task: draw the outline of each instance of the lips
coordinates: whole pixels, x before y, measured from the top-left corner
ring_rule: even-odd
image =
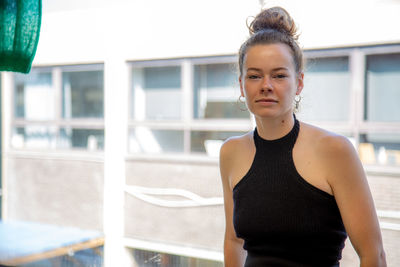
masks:
[[[265,98],[261,99],[259,99],[254,102],[259,103],[261,102],[262,103],[278,103],[278,101],[273,99]]]

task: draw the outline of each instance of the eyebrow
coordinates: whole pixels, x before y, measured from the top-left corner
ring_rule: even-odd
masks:
[[[271,70],[274,71],[278,71],[283,70],[287,71],[288,69],[285,67],[278,67]],[[247,71],[254,71],[261,72],[262,70],[258,68],[248,68]]]

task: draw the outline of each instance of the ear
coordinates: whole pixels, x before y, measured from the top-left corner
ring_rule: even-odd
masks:
[[[245,97],[244,92],[244,87],[242,82],[242,78],[240,75],[238,79],[239,81],[241,96],[244,97]]]
[[[304,86],[304,74],[305,73],[301,72],[297,75],[297,86],[296,95],[300,95],[300,93],[301,93]]]

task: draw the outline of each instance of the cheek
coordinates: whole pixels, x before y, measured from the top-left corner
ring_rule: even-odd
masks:
[[[250,90],[249,89],[249,84],[245,81],[244,80],[241,84],[241,91],[245,96],[248,95]]]
[[[286,102],[291,103],[291,101],[294,101],[294,98],[296,94],[297,88],[295,83],[288,83],[280,88],[282,89],[280,90],[276,90],[275,92],[278,96],[279,97]]]
[[[250,98],[254,96],[256,92],[256,90],[253,90],[251,86],[246,86],[244,89],[244,93],[246,97]]]

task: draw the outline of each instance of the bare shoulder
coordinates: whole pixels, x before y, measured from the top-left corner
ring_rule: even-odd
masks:
[[[329,158],[336,156],[342,156],[347,155],[355,152],[354,147],[348,138],[344,136],[337,134],[315,126],[301,122],[301,134],[303,139],[313,150],[319,156],[329,156]]]
[[[255,150],[253,139],[253,130],[241,136],[232,137],[226,140],[223,144],[220,151],[220,170],[222,179],[226,181],[224,182],[229,185],[231,190],[238,181],[245,173],[251,164],[251,161],[254,156]]]
[[[304,142],[312,151],[313,155],[310,155],[315,161],[320,168],[319,170],[334,190],[334,184],[340,183],[346,180],[348,181],[357,177],[364,177],[363,168],[356,151],[353,145],[347,137],[304,123],[302,123],[301,128],[303,132],[302,134]],[[305,145],[301,148],[305,149]]]
[[[230,159],[235,158],[239,151],[244,148],[248,148],[250,144],[253,137],[253,131],[252,131],[245,134],[244,135],[231,137],[226,140],[221,147],[220,154],[220,159]]]

